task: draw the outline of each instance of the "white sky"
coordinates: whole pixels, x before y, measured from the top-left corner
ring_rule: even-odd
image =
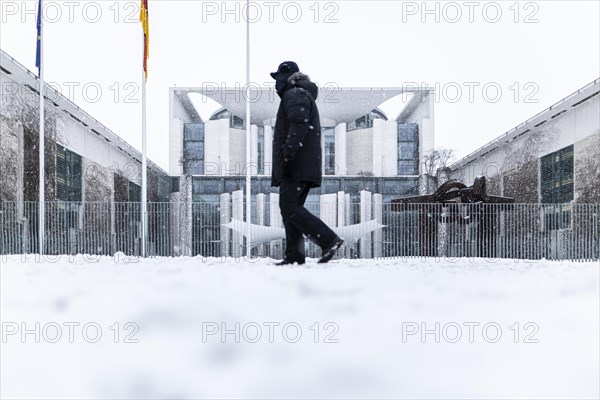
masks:
[[[424,14],[424,2],[378,1],[297,1],[251,2],[263,13],[259,21],[251,25],[251,80],[260,84],[273,83],[268,74],[283,60],[292,59],[319,84],[331,82],[341,87],[400,87],[409,82],[442,88],[435,110],[436,146],[455,149],[459,156],[464,156],[600,76],[600,1],[488,1],[426,2],[432,14]],[[141,149],[141,109],[140,98],[142,33],[138,18],[138,1],[45,1],[46,6],[45,41],[45,81],[57,83],[63,93],[102,123],[136,147]],[[235,2],[150,0],[150,72],[148,86],[148,157],[168,169],[169,86],[199,86],[211,82],[228,86],[245,84],[245,22],[241,12],[224,15],[224,4],[234,10]],[[0,1],[0,48],[35,72],[35,1]],[[497,86],[503,91],[496,103],[486,100],[495,98]],[[456,87],[463,92],[456,101]],[[489,90],[485,95],[481,88],[487,84]],[[296,10],[302,11],[295,24]],[[98,86],[103,95],[96,96]],[[469,85],[474,87],[471,99]]]

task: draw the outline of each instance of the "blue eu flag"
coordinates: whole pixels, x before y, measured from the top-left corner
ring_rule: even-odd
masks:
[[[42,15],[42,1],[40,0],[38,2],[37,25],[37,37],[36,60],[36,66],[38,69],[38,76],[40,75],[41,71],[41,38],[42,32],[41,28],[42,20],[41,21]]]

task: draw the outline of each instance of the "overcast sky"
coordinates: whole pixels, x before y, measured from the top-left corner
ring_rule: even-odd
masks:
[[[538,1],[458,2],[345,1],[251,2],[251,80],[260,84],[271,83],[268,73],[284,60],[292,59],[319,84],[332,83],[341,87],[398,87],[414,83],[438,88],[438,96],[435,107],[435,146],[455,149],[459,156],[464,156],[592,81],[600,76],[600,10],[598,1]],[[102,123],[136,147],[141,148],[141,107],[140,100],[142,32],[138,19],[139,1],[45,1],[45,80],[56,84],[64,94]],[[168,88],[174,86],[200,86],[212,82],[226,86],[245,85],[245,39],[244,2],[150,0],[150,50],[148,90],[148,156],[164,168],[168,169]],[[0,48],[35,72],[35,9],[37,1],[1,1]]]

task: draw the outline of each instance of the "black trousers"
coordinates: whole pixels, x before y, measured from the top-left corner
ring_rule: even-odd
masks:
[[[280,186],[279,204],[286,235],[286,242],[285,259],[294,262],[302,263],[305,262],[305,252],[303,235],[318,245],[323,248],[329,247],[335,240],[337,236],[326,224],[317,217],[309,212],[304,206],[305,202],[310,190],[309,184],[304,182],[289,180],[282,180]]]

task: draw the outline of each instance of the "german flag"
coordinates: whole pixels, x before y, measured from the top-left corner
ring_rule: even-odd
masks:
[[[145,75],[147,81],[148,71],[147,61],[149,57],[149,23],[148,4],[148,0],[141,0],[140,11],[140,21],[142,25],[144,36],[144,46],[143,63],[143,67]]]
[[[38,77],[41,73],[41,51],[42,29],[42,1],[40,0],[38,2],[37,25],[37,41],[36,48],[36,64],[35,64],[38,69]]]

